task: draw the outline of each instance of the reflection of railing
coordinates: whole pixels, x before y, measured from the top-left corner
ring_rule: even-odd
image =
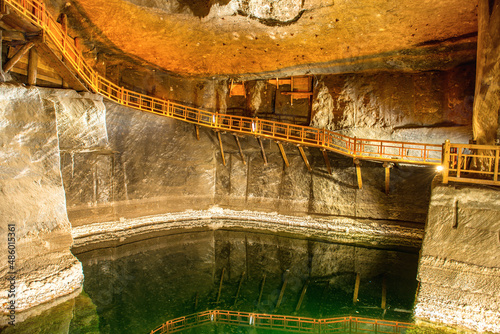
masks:
[[[368,159],[382,161],[395,161],[415,164],[430,165],[439,165],[441,161],[441,145],[424,144],[351,138],[326,130],[265,120],[214,113],[137,93],[119,86],[100,76],[86,61],[77,47],[75,42],[46,10],[42,0],[4,0],[7,4],[11,5],[18,13],[43,30],[45,42],[58,50],[66,60],[66,64],[70,65],[90,89],[120,104],[141,110],[185,121],[223,131],[253,135],[307,146],[324,148],[339,153],[361,159]]]
[[[305,317],[288,316],[280,315],[221,310],[210,310],[170,320],[150,332],[150,334],[165,334],[178,332],[187,329],[204,325],[209,323],[251,327],[262,329],[281,330],[286,330],[287,332],[308,333],[403,333],[413,325],[411,324],[402,322],[381,320],[347,316],[325,319],[317,319]]]
[[[449,181],[473,183],[493,185],[500,185],[499,172],[500,146],[486,145],[460,144],[451,144],[447,140],[443,146],[443,182],[446,183]]]

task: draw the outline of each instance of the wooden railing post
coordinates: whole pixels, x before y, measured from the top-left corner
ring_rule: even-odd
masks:
[[[497,182],[498,180],[499,169],[500,151],[500,147],[499,147],[495,149],[495,156],[494,173],[494,182]]]
[[[443,184],[447,184],[448,183],[450,156],[450,147],[451,145],[449,140],[447,139],[443,145],[442,156],[442,164],[443,168],[442,172],[443,180]]]

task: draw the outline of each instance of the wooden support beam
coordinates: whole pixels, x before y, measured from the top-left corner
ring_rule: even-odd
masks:
[[[303,149],[301,146],[298,146],[298,148],[303,159],[307,167],[310,172],[312,171],[312,169],[310,165]]]
[[[5,41],[17,41],[26,42],[25,36],[23,32],[22,31],[10,30],[6,30],[2,31],[2,40]]]
[[[442,154],[442,164],[443,168],[442,172],[443,184],[447,184],[448,183],[449,175],[450,152],[450,141],[447,139],[443,145]]]
[[[3,54],[2,50],[3,48],[3,32],[4,31],[0,30],[0,82],[4,82],[5,81],[5,77],[3,71],[3,69],[1,65],[3,64],[2,54]],[[1,3],[0,2],[0,6],[1,8]],[[0,10],[1,12],[1,9]],[[1,16],[1,13],[0,14]]]
[[[389,194],[390,186],[390,170],[393,166],[393,164],[386,162],[384,162],[383,166],[385,169],[385,192],[387,196]]]
[[[3,67],[3,71],[6,73],[10,71],[21,58],[35,45],[34,42],[29,42],[25,44],[24,44],[18,52],[10,59],[7,62]]]
[[[259,295],[257,306],[261,305],[260,304],[263,293],[264,285],[265,287],[266,278],[266,274],[264,274]]]
[[[385,310],[386,308],[386,278],[384,275],[382,283],[382,295],[381,308]]]
[[[246,161],[242,150],[240,142],[238,136],[234,135],[234,137],[236,141],[237,145],[239,149],[240,154],[242,161],[244,164],[245,165],[246,165]]]
[[[304,286],[301,294],[297,305],[295,309],[295,313],[296,312],[299,310],[305,296],[310,280],[308,278]]]
[[[284,283],[283,284],[280,293],[277,303],[275,307],[275,309],[276,311],[279,307],[283,298],[285,290],[288,280],[288,275],[289,271],[287,268],[287,270],[284,275],[285,275]]]
[[[195,131],[196,137],[198,141],[200,140],[199,131],[199,127],[198,125],[194,125],[195,127]]]
[[[86,87],[70,69],[65,63],[61,61],[60,57],[56,55],[52,49],[45,43],[44,44],[43,39],[36,43],[38,54],[39,52],[39,57],[42,57],[49,67],[53,68],[70,87],[78,91],[89,91]]]
[[[36,49],[37,48],[32,48],[29,50],[28,71],[28,85],[33,86],[37,85],[36,84],[37,77],[38,61],[38,53]]]
[[[239,295],[244,278],[245,272],[244,270],[241,276],[237,292],[235,298],[234,305],[236,306]]]
[[[356,304],[358,300],[359,289],[360,283],[360,273],[357,273],[356,276],[355,286],[354,290],[353,299],[353,304]]]
[[[220,281],[219,287],[217,301],[216,300],[217,305],[219,303],[222,289],[224,276],[225,272],[225,268],[223,268],[221,276]]]
[[[223,145],[221,139],[220,133],[219,131],[215,131],[217,132],[217,136],[219,141],[221,153],[224,166],[226,166],[226,163],[224,154]]]
[[[356,170],[358,186],[359,189],[362,189],[362,179],[361,168],[361,163],[358,159],[354,159],[354,162],[356,166]]]
[[[278,141],[276,142],[279,148],[283,158],[284,162],[287,168],[288,166],[289,168],[289,163],[287,158],[286,153],[284,150],[283,146],[281,142]]]
[[[267,165],[268,161],[267,163],[267,158],[265,152],[262,141],[258,136],[257,138],[258,142],[259,142],[262,153],[263,158],[264,160],[264,164]]]
[[[330,175],[332,175],[331,167],[330,162],[329,160],[327,151],[324,149],[320,150],[322,151],[326,166],[327,166],[327,170]]]

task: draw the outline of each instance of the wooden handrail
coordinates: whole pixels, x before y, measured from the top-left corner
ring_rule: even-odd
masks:
[[[448,141],[441,145],[410,142],[390,141],[350,137],[328,130],[255,118],[215,113],[174,102],[153,97],[135,92],[115,84],[98,74],[83,57],[74,40],[46,10],[43,0],[4,0],[4,3],[10,5],[17,13],[42,30],[44,43],[60,52],[68,64],[79,76],[89,89],[117,103],[139,110],[172,118],[218,130],[272,139],[276,141],[285,142],[328,150],[354,158],[386,162],[394,162],[424,165],[441,165],[443,169],[443,182],[453,181],[494,185],[500,185],[499,174],[500,151],[497,145],[452,144]],[[474,168],[470,168],[471,162],[475,162]]]
[[[488,145],[464,144],[453,144],[446,141],[443,147],[443,183],[448,183],[448,181],[471,183],[500,186],[499,170],[500,156],[500,146]]]
[[[140,110],[223,131],[251,135],[312,147],[318,147],[355,158],[382,161],[395,161],[404,163],[426,165],[439,165],[441,161],[441,145],[354,138],[342,135],[332,131],[285,123],[246,117],[215,113],[138,93],[119,86],[98,74],[87,62],[82,55],[75,42],[51,15],[46,10],[42,0],[5,0],[14,10],[43,31],[44,41],[50,46],[57,49],[63,56],[66,61],[92,91],[101,95],[117,103]]]
[[[330,333],[341,333],[353,326],[363,325],[363,332],[372,333],[392,333],[396,334],[403,333],[413,325],[411,323],[358,317],[346,316],[322,319],[284,315],[268,314],[248,312],[224,310],[209,310],[169,320],[160,326],[151,331],[150,334],[163,334],[179,332],[186,329],[203,325],[209,323],[234,325],[268,329],[275,329],[286,330],[290,332],[309,333],[313,332]]]

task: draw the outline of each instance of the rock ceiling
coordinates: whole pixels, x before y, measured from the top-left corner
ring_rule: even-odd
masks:
[[[451,67],[475,59],[477,33],[477,0],[366,0],[362,1],[342,0],[113,0],[74,0],[70,2],[53,0],[53,5],[68,14],[73,34],[82,36],[87,42],[87,54],[96,58],[98,53],[131,59],[135,62],[149,65],[172,73],[195,76],[211,76],[216,75],[245,77],[250,75],[271,76],[276,74],[335,73],[377,69],[390,70],[425,70]]]

